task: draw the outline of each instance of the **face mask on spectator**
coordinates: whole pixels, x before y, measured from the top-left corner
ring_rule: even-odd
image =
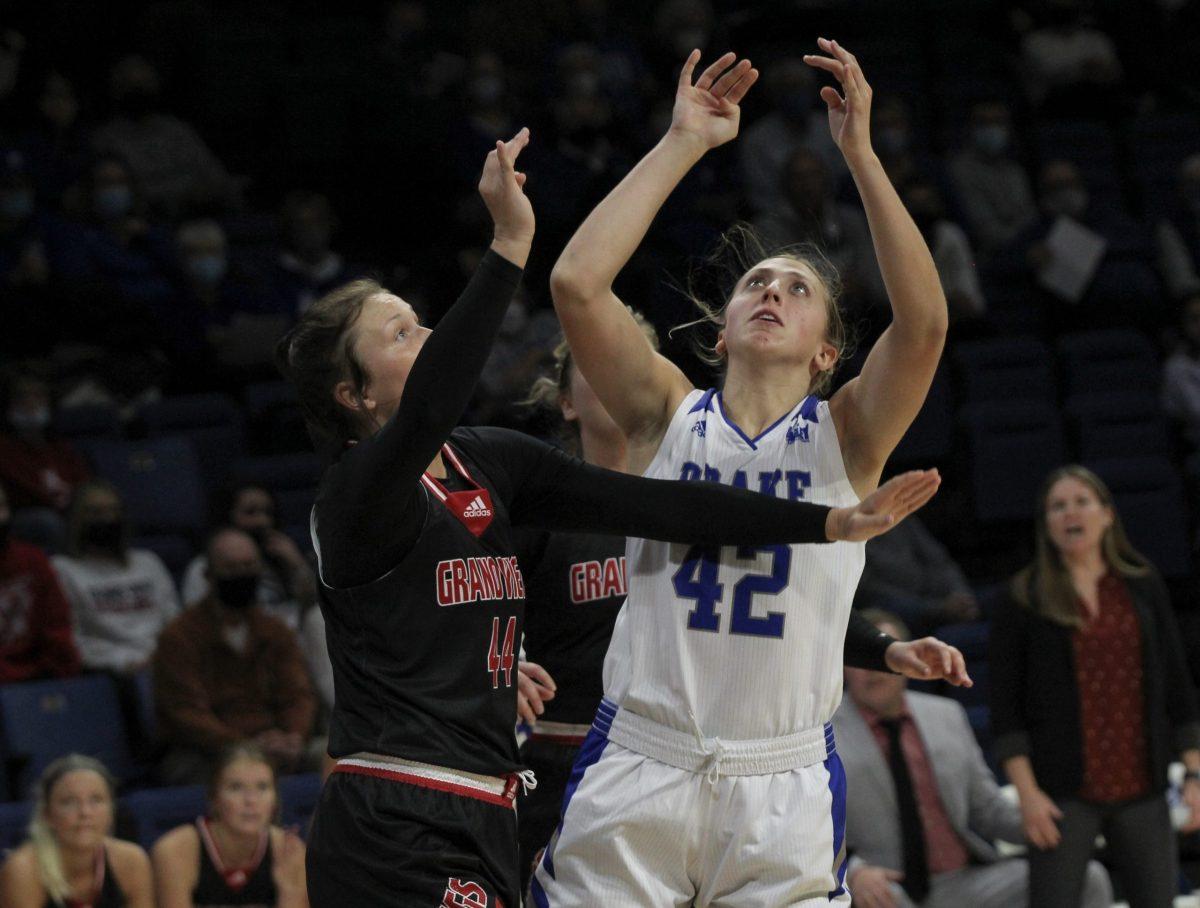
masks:
[[[224,278],[227,268],[227,262],[223,255],[201,255],[188,258],[184,264],[189,277],[200,284],[209,285],[216,285]]]
[[[237,610],[243,610],[252,606],[257,600],[259,584],[259,576],[255,574],[249,574],[214,579],[214,591],[217,599],[226,607]]]
[[[977,126],[972,133],[974,143],[979,150],[988,155],[999,155],[1007,150],[1009,142],[1009,132],[1007,127],[999,124]]]
[[[49,407],[44,406],[31,410],[22,410],[12,409],[7,413],[9,424],[18,431],[37,431],[44,430],[51,422],[51,412]]]
[[[34,201],[33,194],[26,189],[19,189],[6,191],[0,198],[0,214],[8,221],[23,221],[32,214],[34,207]]]
[[[115,552],[120,549],[123,531],[123,527],[120,521],[94,521],[83,524],[81,531],[81,539],[88,545],[102,550]]]
[[[119,218],[125,215],[131,210],[133,201],[132,191],[128,185],[113,185],[98,189],[94,195],[93,205],[95,213],[102,219],[109,220]]]
[[[1044,198],[1044,207],[1049,214],[1077,219],[1083,215],[1087,208],[1089,200],[1087,192],[1081,188],[1069,186],[1049,191]]]

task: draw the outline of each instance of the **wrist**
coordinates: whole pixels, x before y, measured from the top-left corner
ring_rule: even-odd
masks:
[[[531,248],[532,237],[526,237],[507,235],[497,230],[494,234],[490,249],[519,268],[524,268]]]
[[[857,178],[859,174],[873,168],[882,168],[882,164],[872,148],[868,147],[863,149],[844,151],[843,155],[852,176]]]
[[[830,508],[826,514],[825,525],[825,532],[826,540],[830,542],[838,541],[839,535],[838,536],[841,520],[841,512],[845,510],[841,508]]]
[[[667,148],[685,153],[689,158],[691,163],[695,163],[705,155],[709,149],[707,143],[704,138],[695,133],[678,128],[672,125],[665,134],[660,144]]]

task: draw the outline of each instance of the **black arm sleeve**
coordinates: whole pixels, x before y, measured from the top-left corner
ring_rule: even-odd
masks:
[[[825,524],[830,508],[805,502],[791,502],[713,483],[647,479],[590,466],[545,443],[516,432],[499,429],[466,430],[462,435],[480,440],[479,456],[495,465],[489,476],[503,475],[512,522],[558,531],[586,531],[694,544],[753,545],[827,542]]]
[[[1188,667],[1177,622],[1166,586],[1155,573],[1149,579],[1148,584],[1151,588],[1150,604],[1156,626],[1156,636],[1159,650],[1158,661],[1165,678],[1166,704],[1173,731],[1173,743],[1177,753],[1200,747],[1200,708],[1198,708],[1196,691]]]
[[[844,646],[844,664],[849,667],[885,672],[892,672],[886,663],[886,650],[896,639],[877,628],[856,609],[852,609],[850,615]]]
[[[419,479],[457,423],[470,400],[522,271],[494,252],[488,250],[465,290],[426,340],[409,373],[398,410],[374,436],[352,447],[330,470],[317,503],[318,526],[322,529],[322,555],[327,581],[339,587],[369,582],[393,567],[416,538],[424,519],[426,500],[419,487]]]
[[[990,712],[996,758],[1001,764],[1010,757],[1030,754],[1029,726],[1025,712],[1025,690],[1028,679],[1029,612],[1017,603],[1010,592],[995,611],[989,636]]]

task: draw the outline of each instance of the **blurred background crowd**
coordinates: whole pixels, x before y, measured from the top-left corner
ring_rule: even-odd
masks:
[[[696,317],[684,292],[690,267],[735,219],[754,224],[771,243],[817,242],[841,272],[861,351],[887,323],[888,305],[860,203],[827,127],[817,76],[799,59],[825,34],[854,50],[874,88],[873,145],[933,250],[952,313],[951,339],[927,405],[893,459],[894,467],[939,466],[948,480],[928,513],[869,545],[860,605],[887,608],[918,634],[934,630],[966,651],[977,688],[959,693],[979,741],[989,743],[987,623],[1008,578],[1031,557],[1038,489],[1049,471],[1070,459],[1089,465],[1107,484],[1133,543],[1167,579],[1192,673],[1200,677],[1200,602],[1195,593],[1200,485],[1200,141],[1200,4],[1187,0],[792,0],[788,2],[573,0],[274,2],[179,0],[93,4],[7,4],[0,34],[0,631],[0,797],[20,800],[51,757],[76,748],[102,755],[124,789],[203,781],[223,747],[251,737],[285,774],[314,770],[332,694],[306,526],[318,471],[297,406],[270,363],[273,341],[322,293],[355,276],[378,276],[433,324],[458,293],[490,237],[474,183],[491,143],[527,124],[534,138],[522,161],[539,226],[533,255],[471,410],[470,420],[545,431],[540,418],[515,404],[545,369],[559,332],[547,292],[549,268],[583,216],[667,128],[678,69],[690,48],[750,56],[764,77],[744,104],[740,138],[706,157],[672,197],[617,287],[656,326],[665,350],[699,385],[713,382],[675,326]],[[836,381],[852,377],[862,358],[850,357]]]

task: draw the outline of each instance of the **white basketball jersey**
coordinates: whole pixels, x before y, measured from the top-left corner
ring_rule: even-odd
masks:
[[[605,663],[606,697],[628,710],[678,730],[731,740],[774,738],[821,726],[830,720],[841,699],[844,640],[853,596],[864,565],[864,544],[852,543],[709,548],[631,538],[627,541],[628,597]],[[645,476],[655,478],[716,481],[775,496],[833,506],[853,505],[859,501],[847,477],[828,404],[810,396],[753,440],[747,437],[723,412],[720,392],[693,390],[680,405]],[[692,522],[720,522],[720,513],[691,514]]]

